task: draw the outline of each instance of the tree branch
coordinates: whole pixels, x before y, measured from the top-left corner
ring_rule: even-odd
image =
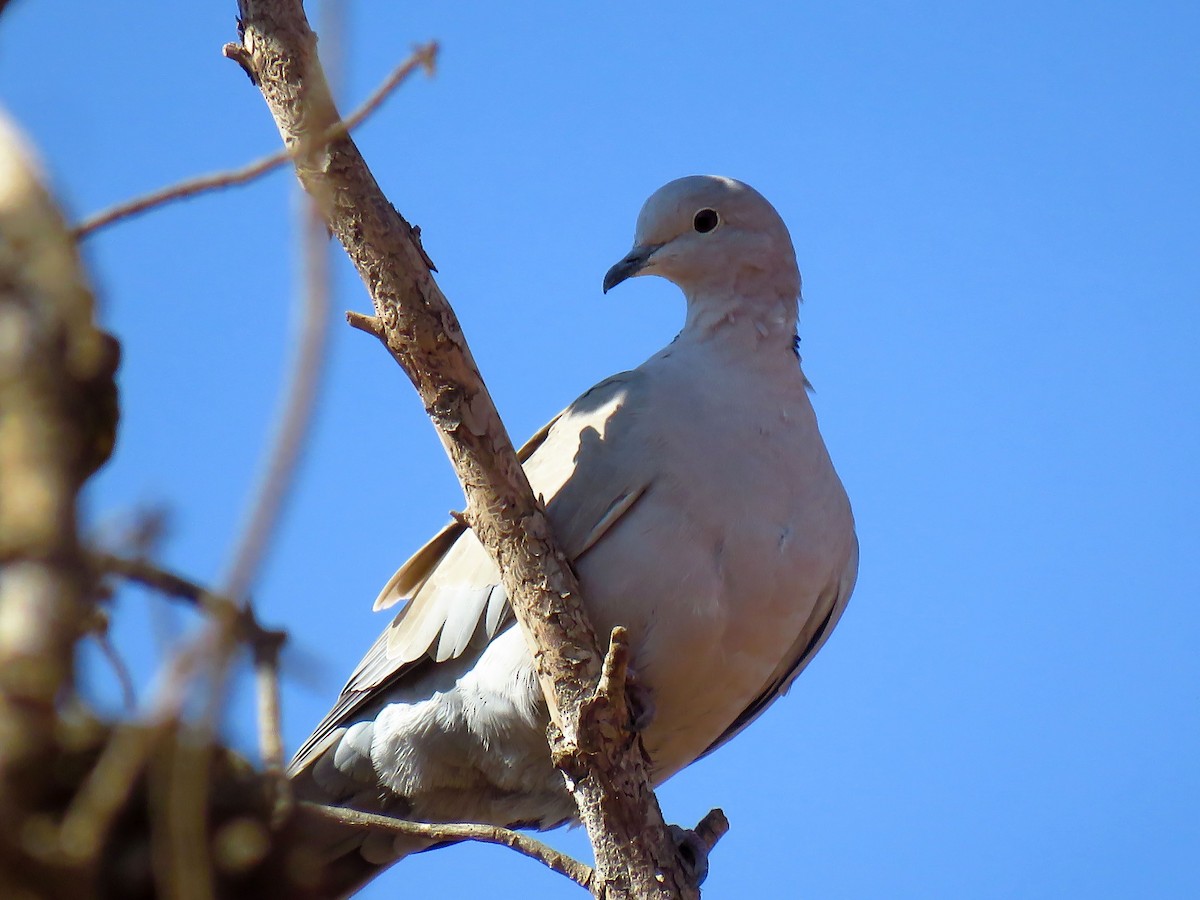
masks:
[[[454,842],[468,840],[503,845],[534,859],[586,888],[591,888],[594,876],[593,870],[586,865],[529,836],[513,830],[496,826],[469,823],[433,824],[409,821],[350,809],[309,802],[300,802],[299,808],[345,824],[427,838],[435,842]]]
[[[328,255],[329,248],[324,226],[312,209],[310,198],[302,197],[304,211],[299,215],[300,255],[303,273],[294,304],[298,321],[298,332],[282,404],[262,472],[252,496],[241,533],[232,550],[227,572],[222,581],[222,593],[247,606],[251,605],[248,593],[260,568],[277,527],[294,480],[316,408],[328,341],[330,298]]]
[[[111,574],[146,587],[168,597],[181,600],[207,613],[216,614],[226,607],[236,613],[244,640],[251,645],[258,641],[277,644],[285,637],[285,633],[267,628],[259,623],[252,610],[240,608],[231,598],[211,590],[189,579],[161,567],[146,559],[125,557],[107,552],[92,552],[91,565],[99,574]]]
[[[94,552],[90,561],[97,573],[116,575],[170,597],[183,600],[214,616],[215,624],[201,639],[214,639],[212,635],[228,632],[232,638],[240,639],[250,646],[254,661],[258,712],[259,745],[266,771],[271,776],[281,775],[283,766],[283,751],[280,722],[279,687],[279,654],[287,633],[264,627],[258,622],[252,606],[239,604],[194,582],[140,558],[127,558],[112,553]],[[191,652],[185,651],[175,657],[173,671],[200,651],[194,647]],[[225,620],[230,620],[231,628],[224,625]],[[179,680],[172,675],[166,681]],[[281,795],[279,803],[286,802]]]
[[[338,116],[316,55],[315,42],[299,0],[240,0],[241,44],[235,54],[261,90],[295,163],[298,175],[359,272],[372,298],[378,325],[357,317],[352,323],[376,332],[412,381],[435,424],[467,495],[467,521],[498,563],[508,597],[533,654],[555,727],[553,755],[561,764],[596,853],[597,876],[592,888],[597,896],[651,898],[694,897],[699,894],[679,871],[677,858],[649,784],[640,740],[595,740],[581,733],[580,709],[600,678],[602,657],[582,605],[576,578],[554,539],[471,356],[455,314],[434,281],[417,233],[386,200],[349,136],[324,140]],[[598,733],[626,734],[627,722],[619,721],[600,728]]]
[[[111,207],[76,224],[71,230],[74,237],[82,239],[111,224],[145,213],[165,204],[211,191],[246,184],[293,160],[291,152],[286,149],[259,159],[240,168],[191,178]],[[392,92],[418,68],[423,68],[428,75],[434,74],[438,47],[435,41],[417,48],[409,58],[398,66],[359,108],[331,131],[329,138],[351,131],[375,111]],[[237,45],[230,44],[225,47],[225,55],[235,59]]]
[[[27,841],[24,830],[49,800],[54,771],[46,763],[58,751],[59,703],[74,687],[73,647],[88,622],[89,574],[77,534],[77,494],[86,477],[108,457],[115,429],[117,344],[95,326],[93,302],[72,237],[13,126],[0,118],[0,816],[7,838],[0,837],[0,857],[6,840]]]

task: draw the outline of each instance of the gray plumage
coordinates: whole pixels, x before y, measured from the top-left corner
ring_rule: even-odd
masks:
[[[793,344],[800,282],[788,229],[770,204],[748,186],[729,179],[697,175],[669,183],[649,198],[638,219],[634,248],[605,278],[605,290],[632,275],[659,274],[680,286],[688,300],[686,324],[677,339],[638,368],[597,384],[538,433],[520,453],[534,491],[545,498],[552,527],[578,574],[591,619],[601,635],[620,623],[629,630],[639,679],[652,693],[656,713],[643,734],[656,784],[734,736],[781,695],[829,636],[853,590],[858,552],[850,506],[819,433]],[[472,821],[549,828],[573,817],[574,807],[550,761],[544,735],[547,715],[531,661],[490,558],[468,529],[451,523],[412,557],[384,587],[375,608],[405,604],[350,677],[337,703],[298,752],[290,768],[299,796],[430,821]],[[328,827],[328,853],[345,870],[344,887],[352,890],[404,853],[424,848],[419,842]]]

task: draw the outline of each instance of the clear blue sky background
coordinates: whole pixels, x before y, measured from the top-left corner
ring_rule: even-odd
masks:
[[[689,824],[720,804],[734,826],[715,854],[706,896],[827,898],[1200,897],[1200,629],[1197,525],[1200,145],[1200,8],[1194,3],[877,3],[849,4],[356,4],[351,11],[344,96],[352,106],[418,41],[437,37],[445,48],[438,77],[413,81],[359,132],[360,145],[388,195],[423,233],[510,431],[520,441],[595,380],[638,363],[673,336],[683,318],[676,290],[646,278],[601,297],[601,274],[627,250],[638,205],[660,183],[686,173],[721,172],[755,184],[790,222],[805,279],[801,347],[824,432],[855,505],[863,551],[858,591],[837,633],[788,697],[733,744],[674,779],[659,793],[669,819]],[[85,247],[107,323],[124,341],[120,451],[89,493],[91,521],[100,528],[144,504],[166,504],[175,523],[164,559],[199,580],[219,577],[259,463],[286,365],[297,263],[292,234],[293,176],[283,171],[252,187],[172,207],[97,235]],[[0,22],[2,100],[40,147],[69,208],[79,216],[187,175],[240,164],[279,144],[261,97],[219,47],[234,36],[234,3],[58,3],[18,0]],[[373,341],[339,323],[342,308],[368,309],[362,285],[338,258],[335,334],[319,420],[289,517],[256,591],[264,619],[290,628],[295,644],[284,701],[289,748],[306,736],[384,620],[369,605],[391,570],[462,501],[445,459],[403,375]],[[407,860],[368,896],[581,896],[534,864],[496,848],[458,847]],[[171,623],[160,603],[132,593],[122,600],[118,639],[143,681],[153,672],[158,635]],[[238,744],[253,748],[252,711],[242,698],[227,725]],[[115,695],[109,671],[90,654],[87,671],[104,703]],[[578,831],[552,840],[583,853]]]

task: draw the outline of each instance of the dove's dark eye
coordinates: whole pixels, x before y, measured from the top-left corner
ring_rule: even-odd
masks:
[[[707,233],[712,231],[719,225],[719,217],[716,211],[710,208],[706,208],[699,211],[695,214],[693,225],[695,229],[698,233]]]

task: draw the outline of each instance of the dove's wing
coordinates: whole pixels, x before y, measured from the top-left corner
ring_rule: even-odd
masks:
[[[787,692],[795,680],[824,644],[838,622],[847,605],[855,585],[859,560],[857,539],[853,538],[853,549],[841,580],[828,591],[820,596],[805,626],[788,653],[756,697],[717,739],[701,755],[707,755],[729,741],[749,725],[776,700]]]
[[[429,667],[463,658],[470,647],[475,657],[513,618],[495,564],[471,531],[459,523],[450,523],[421,548],[391,578],[376,601],[377,610],[407,598],[408,602],[381,634],[353,672],[334,706],[294,757],[288,771],[294,774],[306,768],[339,738],[347,724],[407,680],[416,681]],[[595,386],[531,438],[518,452],[535,492],[546,499],[548,516],[563,550],[572,561],[583,555],[634,505],[648,487],[654,469],[645,455],[631,451],[626,438],[633,423],[628,420],[626,400],[638,387],[639,372],[617,374]]]

